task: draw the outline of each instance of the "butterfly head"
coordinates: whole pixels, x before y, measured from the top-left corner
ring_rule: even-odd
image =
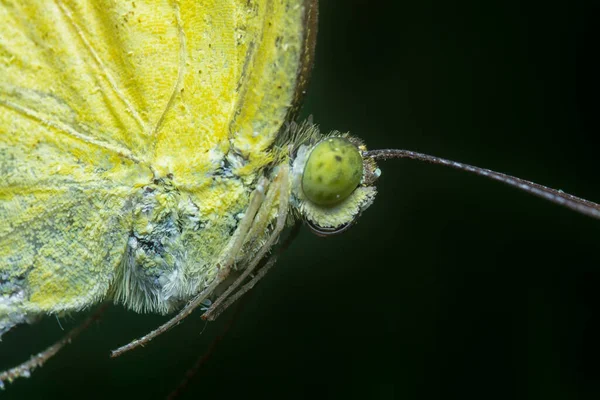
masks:
[[[376,193],[374,183],[380,173],[373,159],[363,157],[366,148],[359,139],[337,132],[322,136],[314,125],[302,125],[291,142],[292,152],[292,205],[297,214],[303,219],[314,233],[323,236],[327,236],[343,232],[353,224],[362,212],[372,204]]]

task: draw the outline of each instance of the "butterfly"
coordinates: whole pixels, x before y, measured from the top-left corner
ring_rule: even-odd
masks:
[[[194,179],[198,179],[198,170],[205,174],[208,167],[201,163],[207,162],[205,157],[196,154],[201,153],[198,149],[201,146],[185,143],[181,147],[189,150],[193,149],[189,154],[179,148],[173,149],[168,147],[177,147],[181,142],[176,140],[169,141],[169,146],[165,146],[167,149],[176,152],[176,156],[165,157],[169,160],[161,160],[165,165],[177,165],[177,167],[172,167],[169,171],[152,171],[151,179],[144,175],[144,171],[137,171],[136,165],[144,163],[134,153],[129,153],[118,146],[109,146],[114,143],[97,143],[90,139],[83,139],[81,135],[79,136],[76,135],[80,132],[68,132],[70,124],[80,127],[84,133],[91,132],[94,133],[93,128],[99,124],[94,119],[93,113],[90,111],[90,115],[80,116],[76,111],[75,114],[77,114],[73,120],[73,112],[68,109],[73,107],[72,104],[64,104],[64,99],[60,96],[41,96],[38,92],[39,90],[33,90],[35,93],[26,92],[25,94],[20,91],[21,85],[16,89],[12,87],[6,90],[7,101],[5,98],[5,107],[8,108],[12,107],[12,113],[20,113],[28,118],[35,121],[37,114],[34,113],[35,110],[40,116],[42,112],[48,113],[48,109],[43,107],[50,107],[51,110],[61,114],[58,122],[44,116],[37,120],[39,122],[45,123],[43,127],[45,130],[49,124],[49,129],[60,130],[61,128],[67,132],[62,132],[68,136],[70,134],[75,135],[75,138],[88,144],[93,143],[92,147],[95,148],[100,146],[100,150],[96,149],[99,154],[105,151],[116,152],[121,161],[121,165],[114,165],[119,163],[114,163],[110,159],[108,161],[103,159],[102,165],[95,166],[92,172],[103,176],[108,176],[115,170],[115,175],[118,179],[124,179],[126,182],[133,182],[130,185],[132,188],[139,189],[141,195],[139,202],[143,206],[140,207],[138,215],[142,215],[142,222],[146,224],[146,229],[148,224],[144,216],[144,212],[147,213],[159,209],[161,212],[164,209],[158,206],[153,201],[159,202],[161,206],[163,203],[160,203],[162,200],[165,204],[176,204],[179,206],[183,202],[174,195],[170,196],[173,191],[177,191],[177,188],[185,188],[185,190],[201,190],[192,186],[198,183]],[[160,248],[162,243],[162,234],[153,234],[152,231],[145,231],[144,226],[140,227],[139,221],[127,221],[125,217],[123,220],[119,220],[116,224],[117,227],[121,224],[128,228],[139,229],[133,235],[124,235],[121,248],[127,249],[127,251],[116,252],[119,254],[111,256],[110,252],[102,253],[102,266],[109,265],[111,257],[119,258],[118,266],[114,268],[117,272],[114,275],[129,273],[129,275],[111,277],[107,279],[111,280],[109,283],[104,282],[106,291],[94,299],[94,294],[88,289],[84,290],[81,287],[74,288],[68,285],[65,285],[63,279],[64,274],[54,271],[46,275],[53,279],[48,279],[48,284],[62,286],[58,288],[62,291],[59,291],[54,288],[51,291],[53,294],[60,294],[60,299],[52,298],[45,301],[54,306],[66,301],[68,298],[63,291],[68,289],[75,290],[74,298],[80,297],[85,292],[80,304],[75,307],[67,308],[65,310],[43,310],[43,312],[38,312],[37,314],[54,313],[56,311],[72,311],[81,307],[82,308],[100,299],[115,299],[125,303],[127,306],[138,311],[150,310],[150,311],[167,312],[181,306],[181,303],[189,299],[192,299],[197,292],[197,282],[192,282],[193,289],[184,288],[179,290],[174,283],[174,281],[168,282],[169,287],[172,287],[175,291],[162,298],[160,297],[162,294],[155,294],[150,290],[148,292],[146,289],[148,286],[146,283],[141,286],[137,282],[139,275],[134,270],[129,270],[129,272],[123,270],[122,254],[136,250],[141,249],[139,258],[136,258],[137,262],[126,264],[129,266],[141,266],[147,261],[153,265],[147,268],[144,266],[141,269],[151,269],[156,261],[153,258],[148,261],[148,254],[157,254],[165,250]],[[85,34],[84,29],[93,29],[93,24],[77,24],[76,21],[80,19],[70,3],[58,3],[57,11],[55,13],[50,13],[50,15],[62,16],[62,20],[64,20],[68,27],[71,20],[75,21],[70,33],[75,38],[68,43],[75,43],[78,39],[82,44],[79,45],[84,47],[79,50],[75,54],[87,51],[89,63],[96,65],[87,66],[93,70],[94,79],[99,78],[102,81],[98,86],[94,88],[100,90],[96,93],[97,96],[109,96],[111,92],[116,98],[111,103],[121,102],[121,112],[123,108],[126,110],[125,115],[119,115],[117,111],[106,112],[101,118],[101,126],[105,126],[108,119],[116,125],[128,126],[127,123],[143,126],[146,119],[146,114],[148,114],[149,119],[152,120],[152,112],[146,110],[144,112],[138,112],[136,107],[129,108],[128,103],[134,105],[132,101],[120,91],[115,89],[120,86],[115,84],[116,81],[110,73],[110,68],[105,65],[104,58],[98,55],[99,51],[94,46],[91,45],[92,42],[89,38],[93,36],[95,42],[98,37],[102,37],[102,35]],[[68,196],[70,202],[65,202],[64,198],[57,195],[56,193],[46,193],[50,197],[36,200],[36,204],[32,206],[49,208],[51,214],[60,221],[69,222],[69,219],[75,215],[75,223],[71,223],[71,226],[75,225],[75,233],[69,238],[70,241],[75,241],[74,238],[77,237],[81,242],[73,244],[76,246],[84,242],[88,235],[81,234],[81,231],[77,231],[77,217],[78,215],[77,206],[82,205],[87,210],[92,207],[93,213],[86,212],[82,213],[91,218],[95,218],[94,221],[102,221],[102,226],[106,228],[116,223],[109,218],[109,214],[121,219],[124,214],[127,214],[123,209],[105,208],[97,205],[90,204],[90,198],[93,203],[94,197],[98,192],[94,186],[94,195],[90,195],[90,192],[85,193],[71,193],[70,191]],[[235,147],[230,160],[227,155],[220,158],[211,153],[212,149],[208,151],[209,154],[217,159],[214,163],[217,170],[220,168],[223,171],[222,176],[228,179],[223,180],[228,181],[231,178],[230,174],[234,176],[242,174],[244,179],[247,177],[244,173],[235,173],[230,170],[239,171],[244,168],[251,171],[249,175],[256,174],[258,177],[260,175],[255,172],[271,169],[278,161],[277,158],[282,155],[275,155],[266,151],[267,155],[260,155],[260,151],[256,155],[252,140],[257,138],[262,139],[264,137],[259,131],[252,129],[247,132],[248,143],[243,143],[238,146],[239,148]],[[168,111],[177,110],[189,118],[190,115],[195,115],[195,113],[185,109],[184,105],[189,107],[193,102],[184,100],[190,89],[184,84],[180,87],[177,84],[181,75],[182,82],[185,83],[185,75],[178,70],[173,69],[171,75],[165,73],[164,76],[176,76],[177,79],[171,79],[173,85],[161,84],[158,80],[146,79],[144,81],[152,87],[167,88],[171,91],[160,92],[164,94],[169,93],[170,95],[164,95],[162,103],[160,101],[147,101],[147,106],[157,106],[156,115],[154,115],[154,124],[149,124],[151,126],[148,130],[147,136],[150,137],[154,134],[160,136],[160,130],[168,130],[162,125],[168,126],[169,121],[173,123],[169,118],[176,118],[163,111],[164,109],[160,107],[160,104],[167,106]],[[87,171],[85,168],[85,160],[78,159],[74,162],[75,166],[70,166],[66,161],[54,162],[56,157],[48,157],[52,161],[52,167],[44,170],[45,174],[52,175],[52,179],[61,177],[63,173],[65,175],[73,174],[77,175],[76,178],[79,179],[77,182],[82,182],[87,180],[83,178],[87,177]],[[305,214],[300,216],[307,219],[313,230],[321,234],[329,234],[337,231],[341,227],[346,228],[358,213],[365,207],[361,206],[353,212],[349,221],[344,221],[344,223],[335,222],[333,223],[327,223],[322,226],[315,222],[314,214],[307,213],[305,209]],[[235,231],[232,227],[238,228],[239,226],[243,225],[242,222],[247,215],[239,215],[244,213],[240,211],[239,213],[228,213],[233,214],[229,216],[230,222],[224,217],[222,222],[224,224],[229,223],[231,226],[228,225],[231,237],[227,237],[228,240],[222,239],[220,243],[214,242],[214,247],[223,250],[224,253],[231,254],[223,248],[227,248],[226,242],[228,243],[232,240],[231,237],[235,237]],[[167,40],[171,40],[167,45],[169,48],[181,49],[185,47],[187,50],[189,47],[191,50],[193,47],[188,39],[188,29],[182,29],[186,35],[181,35],[181,32],[177,33],[182,36],[178,36],[179,41],[175,40],[175,37],[167,38]],[[128,191],[123,194],[120,191],[122,188],[119,186],[109,187],[107,194],[101,194],[102,204],[106,204],[112,207],[113,204],[111,199],[113,195],[118,198],[125,197],[131,194]],[[312,144],[321,143],[314,138],[318,136],[297,127],[288,130],[290,137],[299,136],[301,140]],[[248,185],[253,189],[249,190],[246,197],[249,199],[238,207],[243,211],[248,208],[248,205],[251,204],[252,195],[259,192],[255,192],[257,186],[260,187],[260,183],[256,179]],[[282,132],[283,121],[290,117],[287,116],[293,112],[289,111],[289,108],[282,112],[285,116],[278,119],[278,122],[275,125],[282,125],[273,131],[285,136],[286,132]],[[106,237],[119,238],[119,232],[112,231],[107,232],[94,231],[94,233],[101,233],[102,240],[99,240],[100,243],[106,243]],[[160,65],[162,62],[154,60],[151,62],[145,55],[142,60],[147,62],[147,67],[149,67],[152,73],[157,74],[162,71],[156,71],[155,65]],[[61,205],[69,207],[69,212],[64,216],[58,212],[58,209],[52,208],[47,205],[52,205],[52,200]],[[281,175],[277,172],[269,171],[272,174],[269,176],[265,176],[270,188],[279,176],[281,180]],[[39,143],[31,143],[31,148],[41,147],[40,153],[44,155],[48,154],[44,152],[49,150],[43,146],[49,146],[44,140]],[[189,209],[178,209],[178,214],[184,214],[189,211],[189,219],[194,220],[198,216],[198,212],[194,214],[194,209],[191,205],[192,210]],[[14,251],[14,243],[24,243],[22,238],[14,237],[11,240],[14,242],[6,242],[6,249]],[[170,22],[167,22],[169,26],[185,26],[185,19],[182,17],[181,23],[179,22],[176,14],[174,18],[171,18]],[[16,321],[19,322],[28,320],[29,318],[35,318],[37,313],[24,314],[23,316],[18,315],[16,317],[11,316],[11,318],[17,318]],[[164,222],[161,231],[168,231],[168,225],[173,221],[160,220],[160,218],[154,218],[150,224]],[[30,107],[33,112],[23,106],[20,107],[16,99],[24,99],[38,107]],[[127,286],[126,289],[120,289],[114,287],[114,282],[133,282],[133,286]],[[372,174],[373,178],[378,174],[376,167],[368,164],[364,166],[364,170]],[[193,222],[198,224],[198,230],[210,230],[210,223],[215,223],[209,219],[208,227],[202,225],[205,222],[201,220]],[[220,194],[213,194],[213,197],[223,197],[223,193],[229,194],[233,190],[228,186]],[[371,154],[366,158],[374,159],[377,155],[382,153],[366,153],[366,150],[361,150],[362,155]],[[238,160],[248,157],[251,163],[242,166],[241,168],[238,164],[242,162]],[[260,250],[248,250],[248,254],[253,254],[269,247],[261,243]],[[226,212],[222,212],[231,206],[227,205],[227,208],[218,209],[215,211],[218,214],[220,219],[223,214],[227,214]],[[99,112],[97,108],[85,103],[83,103],[87,111],[93,109],[94,112]],[[78,148],[78,158],[91,152]],[[150,273],[155,280],[157,280],[159,285],[161,284],[161,277],[156,277],[156,271],[154,270]],[[133,21],[133,16],[128,16],[123,20],[126,27],[126,24],[132,23],[128,21]],[[203,243],[203,247],[206,243],[212,243],[210,240],[196,238],[198,242]],[[84,229],[90,226],[96,227],[96,223],[84,222]],[[361,188],[367,188],[372,186],[369,185],[372,182],[368,180],[366,181],[367,184],[361,183]],[[102,280],[94,277],[94,284],[102,286]],[[271,146],[282,146],[277,142],[277,139],[272,138]],[[82,74],[71,74],[69,68],[64,68],[65,74],[79,76]],[[210,199],[211,195],[209,193],[202,193],[202,199]],[[132,50],[130,56],[134,58],[136,55],[136,50],[142,51],[145,48]],[[188,138],[187,132],[178,131],[182,138]],[[169,254],[177,253],[179,250],[170,249],[165,252]],[[61,248],[61,246],[55,246],[51,240],[46,243],[48,246]],[[15,278],[5,280],[8,281],[8,285],[14,285]],[[318,202],[319,198],[318,190],[312,198]],[[77,62],[67,63],[64,66],[67,67],[77,65]],[[56,82],[62,82],[67,80],[64,75],[60,79],[56,79]],[[132,145],[134,147],[145,141],[140,139]],[[52,227],[60,226],[60,222],[52,221]],[[266,226],[273,223],[273,218],[264,222]],[[169,7],[164,8],[173,11],[172,5],[177,5],[178,3],[169,4]],[[187,63],[179,62],[178,67],[183,68],[184,63],[187,69]],[[240,256],[241,259],[247,259],[249,263],[251,256]],[[196,120],[193,122],[199,126],[203,126],[203,123]],[[135,296],[136,290],[143,293],[143,296]],[[174,127],[174,132],[183,129],[181,126]],[[10,149],[16,148],[13,142],[9,142]],[[179,5],[180,11],[185,11],[184,4]],[[253,258],[260,261],[262,259],[262,254]],[[294,101],[287,100],[286,107],[291,107],[288,103],[294,103]],[[158,15],[155,16],[159,20],[168,21],[167,18],[159,18]],[[555,199],[563,198],[558,194],[554,193]],[[143,3],[136,2],[136,7],[142,7]],[[188,176],[193,175],[195,178],[185,181]],[[12,266],[16,263],[10,259],[10,263],[6,264]],[[304,182],[299,184],[303,188],[308,187],[309,185],[304,185]],[[91,279],[87,276],[81,276],[82,280]],[[64,168],[70,168],[68,174],[64,172]],[[236,133],[240,133],[235,129],[228,132],[234,132],[234,137]],[[113,119],[123,119],[125,122],[122,121],[115,122]],[[43,82],[44,85],[49,85],[50,80]],[[191,203],[196,206],[199,201],[192,201]],[[228,231],[222,227],[213,229],[220,229],[221,231]],[[183,245],[185,250],[193,246]],[[291,74],[287,72],[282,74],[289,77]],[[84,264],[73,263],[73,270],[75,266]],[[63,153],[66,152],[64,147],[59,150]],[[207,291],[212,292],[214,288],[209,286],[208,287],[210,290]],[[62,186],[51,183],[54,187],[61,187]],[[63,146],[68,146],[61,141],[59,144]],[[202,72],[206,73],[206,71],[197,71],[200,76]],[[209,282],[212,276],[210,275],[206,279]],[[255,91],[256,87],[253,86],[250,91]],[[31,287],[30,283],[23,284],[28,287]],[[163,58],[168,58],[162,53],[160,55]],[[308,162],[303,166],[306,171]],[[47,255],[49,259],[52,259],[52,254]],[[107,101],[103,99],[98,101],[101,103]],[[84,122],[78,120],[82,118],[87,120]],[[34,154],[39,156],[38,153],[27,153],[29,155]],[[159,162],[161,168],[167,168]],[[184,179],[183,182],[177,182],[178,179]],[[324,205],[328,207],[325,209],[330,210],[329,204]],[[108,86],[104,89],[101,86],[103,84]],[[223,166],[221,162],[224,157],[225,161]],[[273,201],[280,201],[283,196]],[[372,200],[369,198],[365,204],[369,203]],[[246,109],[242,107],[240,108],[244,113]],[[53,138],[57,137],[55,132],[52,135]],[[17,186],[11,182],[10,187]],[[169,305],[169,301],[173,301],[173,305]],[[115,249],[120,246],[113,244]],[[87,246],[92,247],[92,256],[94,252],[93,246]],[[143,77],[143,73],[138,76],[138,78]],[[146,90],[152,93],[152,88]],[[236,268],[240,262],[237,259]],[[247,48],[244,49],[244,53],[248,52]],[[132,81],[135,81],[133,77],[129,77]],[[50,147],[54,146],[54,143],[50,143]],[[16,168],[10,167],[12,172]],[[152,9],[153,13],[157,10],[155,8]],[[296,67],[296,70],[301,69],[302,67]],[[239,265],[240,268],[243,271],[243,266]],[[108,94],[102,91],[105,90],[109,92]],[[42,161],[47,161],[43,156]],[[238,169],[232,168],[231,166],[238,167]],[[121,58],[125,58],[125,55],[121,55]],[[192,99],[195,93],[191,93]],[[135,215],[135,209],[131,213]],[[126,233],[132,233],[126,229]],[[252,162],[256,162],[256,165],[251,164]],[[292,86],[297,86],[298,84],[292,84]],[[299,149],[294,149],[292,151],[298,151]],[[314,155],[319,152],[315,150]],[[91,102],[93,99],[86,99]],[[293,165],[290,166],[293,172]],[[10,307],[17,307],[11,304]],[[41,79],[38,75],[36,79]],[[118,127],[114,131],[119,131]],[[299,155],[296,153],[294,156],[296,157]],[[18,159],[28,159],[24,157]],[[281,189],[283,191],[287,190],[285,188]],[[159,200],[149,200],[158,198]],[[107,212],[105,216],[102,212]],[[156,240],[157,235],[160,240]],[[62,262],[65,263],[67,260],[65,259]],[[9,325],[5,325],[6,330]],[[108,115],[112,113],[117,115]],[[275,222],[275,228],[278,226]],[[182,108],[179,110],[178,105]],[[202,13],[194,14],[194,16]],[[158,53],[154,55],[158,57]],[[202,138],[205,136],[197,136]],[[171,185],[176,188],[174,190]],[[69,29],[66,34],[69,34]],[[171,169],[176,172],[171,172]],[[277,197],[277,194],[272,194]],[[42,223],[47,223],[47,220]],[[168,241],[167,244],[172,244]],[[232,244],[232,247],[237,247]],[[141,297],[143,300],[138,300]],[[97,14],[99,11],[95,10]],[[143,92],[144,90],[138,88]],[[28,122],[33,125],[31,121]],[[59,124],[63,123],[65,126]],[[245,151],[243,147],[246,146]],[[132,203],[136,201],[131,200]],[[262,204],[269,204],[268,202]],[[221,236],[221,235],[214,235],[214,236]],[[226,266],[228,263],[224,262]],[[262,145],[257,146],[260,148]],[[42,23],[40,26],[44,26]],[[175,46],[175,43],[179,44]],[[15,82],[9,82],[11,84]],[[86,82],[86,85],[90,82]],[[168,137],[165,140],[169,140]],[[269,146],[266,146],[270,150]],[[145,150],[141,152],[145,153]],[[244,151],[248,154],[244,154]],[[133,176],[134,180],[131,180]],[[86,257],[90,257],[86,254]],[[182,277],[176,277],[178,279]],[[132,128],[131,131],[135,130]]]

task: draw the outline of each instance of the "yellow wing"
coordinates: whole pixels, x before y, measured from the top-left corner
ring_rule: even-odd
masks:
[[[229,152],[240,154],[244,162],[236,166],[239,174],[251,177],[270,161],[269,147],[303,92],[310,69],[316,18],[316,0],[106,1],[0,1],[0,210],[0,333],[37,314],[80,309],[105,296],[127,245],[134,194],[153,179],[173,174],[175,183],[192,191],[200,203],[205,195],[212,213],[224,211],[209,204],[225,193],[207,190],[210,173],[218,169]]]
[[[236,168],[236,173],[243,176],[252,175],[271,160],[269,149],[284,122],[293,111],[305,89],[310,72],[316,29],[317,0],[239,0],[233,1],[209,0],[197,2],[183,2],[176,10],[179,41],[179,58],[172,57],[178,68],[178,78],[171,104],[158,128],[153,163],[161,175],[174,174],[176,182],[189,187],[200,187],[207,182],[206,174],[217,169],[228,153],[240,154],[244,160]]]

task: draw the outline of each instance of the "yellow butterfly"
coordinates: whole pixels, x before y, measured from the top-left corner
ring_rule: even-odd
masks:
[[[597,217],[597,205],[516,178],[416,153],[392,150],[368,151],[360,140],[337,133],[323,136],[313,124],[285,124],[294,120],[310,74],[316,29],[316,1],[289,1],[277,2],[259,1],[147,2],[93,2],[75,1],[3,2],[0,6],[0,41],[0,219],[4,221],[0,229],[0,335],[15,326],[48,315],[59,315],[83,309],[106,299],[139,312],[167,313],[182,309],[175,318],[140,340],[144,343],[181,320],[211,297],[206,317],[214,317],[264,275],[274,260],[267,255],[288,222],[302,219],[318,234],[327,235],[345,230],[374,200],[374,183],[380,172],[374,160],[395,157],[417,158],[485,175]],[[141,342],[135,341],[117,351],[126,351]]]

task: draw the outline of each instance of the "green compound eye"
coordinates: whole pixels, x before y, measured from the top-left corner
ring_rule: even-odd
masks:
[[[339,137],[332,137],[318,143],[309,155],[302,177],[302,188],[306,197],[317,205],[326,206],[333,205],[347,198],[360,183],[363,173],[363,159],[356,146],[346,139]]]

